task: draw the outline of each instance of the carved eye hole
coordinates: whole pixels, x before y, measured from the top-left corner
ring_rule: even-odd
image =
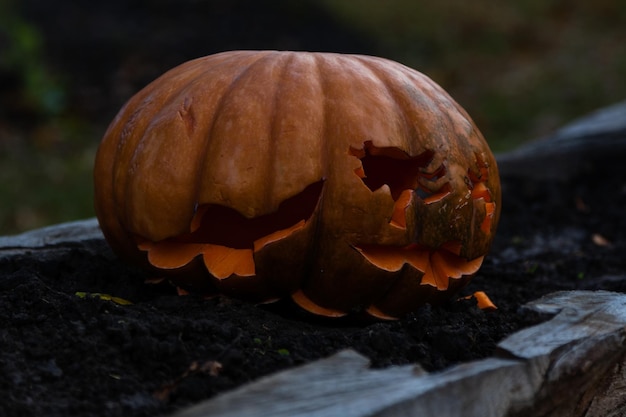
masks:
[[[389,186],[392,198],[397,201],[404,190],[414,190],[418,188],[419,183],[418,179],[421,174],[419,171],[429,164],[434,155],[432,151],[426,151],[415,157],[411,157],[405,152],[393,147],[384,147],[380,148],[373,146],[371,141],[367,141],[362,149],[350,148],[350,154],[360,159],[362,166],[358,168],[354,171],[362,180],[365,185],[372,191],[376,191],[385,184]]]
[[[405,212],[414,195],[429,203],[437,201],[450,193],[450,186],[445,178],[446,170],[444,165],[440,165],[432,172],[426,171],[433,160],[434,152],[427,150],[417,156],[412,157],[405,152],[395,147],[375,147],[371,141],[366,141],[361,149],[350,147],[349,154],[361,159],[361,166],[355,170],[355,174],[360,177],[364,184],[373,192],[385,185],[389,187],[391,196],[395,202],[390,224],[397,227],[406,228],[406,219]]]

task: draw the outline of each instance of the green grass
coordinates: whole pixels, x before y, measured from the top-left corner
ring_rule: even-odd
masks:
[[[93,160],[95,153],[94,140],[86,141],[82,138],[92,138],[94,132],[86,128],[70,127],[52,122],[31,133],[27,141],[18,131],[6,132],[0,147],[0,234],[8,234],[43,226],[53,223],[89,217],[94,215],[92,199],[93,192],[92,181]]]

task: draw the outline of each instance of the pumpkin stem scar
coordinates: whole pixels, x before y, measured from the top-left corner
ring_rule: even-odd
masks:
[[[201,254],[207,269],[217,279],[226,278],[234,274],[240,276],[255,276],[254,252],[261,250],[264,246],[285,238],[302,229],[313,214],[321,196],[324,180],[320,180],[308,186],[300,193],[282,202],[275,212],[252,218],[247,218],[234,209],[218,205],[199,205],[190,225],[190,232],[158,242],[152,242],[145,239],[139,241],[138,248],[148,252],[148,260],[153,266],[164,269],[177,269],[187,264]]]
[[[443,245],[438,249],[429,249],[416,244],[412,244],[402,247],[396,246],[364,245],[355,247],[369,262],[381,269],[392,272],[399,271],[406,263],[422,273],[421,284],[433,286],[439,290],[444,291],[448,289],[450,279],[455,279],[474,274],[480,267],[484,257],[479,257],[469,261],[459,256],[457,252],[459,246],[454,242],[450,242]]]
[[[188,135],[191,136],[196,127],[196,118],[193,111],[192,104],[192,97],[186,97],[181,108],[178,112],[179,117],[181,118],[185,126]]]

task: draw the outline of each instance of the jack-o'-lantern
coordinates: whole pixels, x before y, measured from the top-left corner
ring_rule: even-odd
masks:
[[[461,289],[478,270],[494,236],[500,209],[500,184],[495,160],[480,132],[463,109],[429,78],[398,63],[375,57],[319,53],[260,51],[239,51],[218,54],[190,61],[164,74],[130,99],[111,123],[98,150],[95,166],[95,206],[101,227],[112,248],[123,257],[163,275],[182,288],[203,293],[216,292],[260,302],[289,297],[305,309],[325,316],[339,316],[359,310],[381,318],[396,318],[426,303],[442,301]]]

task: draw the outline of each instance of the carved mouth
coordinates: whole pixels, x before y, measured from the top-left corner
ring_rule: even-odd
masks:
[[[147,251],[149,263],[160,269],[177,269],[186,265],[198,256],[202,255],[205,266],[212,275],[219,279],[227,278],[232,275],[245,276],[254,276],[256,272],[253,255],[267,245],[287,237],[303,228],[310,219],[320,199],[324,181],[320,180],[308,186],[300,193],[282,202],[276,212],[252,218],[247,218],[232,208],[219,205],[205,205],[198,207],[190,226],[190,233],[157,242],[145,241],[138,244],[139,249]]]
[[[363,245],[356,248],[368,261],[379,268],[392,272],[399,271],[406,263],[422,273],[421,284],[434,287],[442,292],[448,289],[450,279],[458,279],[464,276],[472,275],[477,272],[481,265],[484,257],[481,257],[468,261],[458,255],[461,246],[455,242],[443,245],[440,249],[433,250],[414,244],[401,247],[397,246]]]

